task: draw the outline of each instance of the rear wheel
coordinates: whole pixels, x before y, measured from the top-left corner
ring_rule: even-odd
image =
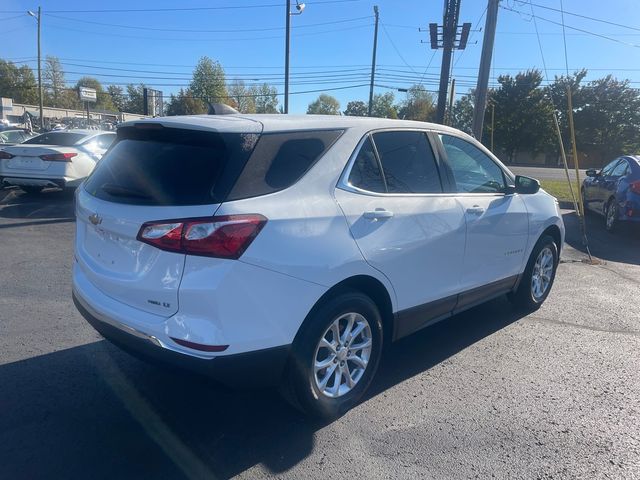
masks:
[[[611,198],[607,204],[605,210],[605,227],[606,231],[610,233],[614,233],[618,226],[618,207],[617,203],[614,198]]]
[[[545,235],[538,240],[533,250],[526,267],[517,290],[509,296],[510,300],[517,306],[530,310],[534,310],[540,307],[547,297],[552,287],[554,280],[559,259],[557,246],[551,236]]]
[[[371,383],[377,369],[382,349],[382,319],[374,302],[367,296],[358,292],[350,292],[337,295],[313,311],[305,321],[294,343],[283,390],[285,398],[298,408],[311,415],[329,419],[335,418],[343,414],[355,405],[362,397]]]
[[[28,194],[38,194],[42,191],[44,187],[40,186],[21,186],[20,188],[25,192]]]

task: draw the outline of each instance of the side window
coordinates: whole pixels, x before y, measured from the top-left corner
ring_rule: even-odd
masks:
[[[368,191],[382,193],[386,192],[386,188],[378,162],[369,136],[365,139],[352,166],[348,182],[353,186]]]
[[[611,176],[616,177],[620,177],[624,176],[628,173],[627,171],[628,167],[628,163],[626,160],[622,159],[619,164],[615,167],[611,173]]]
[[[475,146],[460,138],[448,135],[440,135],[457,187],[457,192],[470,193],[502,193],[505,189],[505,179],[502,169],[488,156]]]
[[[617,159],[607,164],[602,170],[600,175],[607,176],[611,175],[614,169],[618,163],[620,159]]]
[[[417,131],[387,131],[373,134],[373,140],[379,156],[388,193],[442,193],[442,187],[434,155],[425,133]]]

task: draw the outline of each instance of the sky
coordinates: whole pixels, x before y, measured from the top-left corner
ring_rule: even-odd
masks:
[[[285,0],[182,0],[178,2],[159,0],[125,0],[95,1],[83,0],[3,0],[0,6],[1,58],[36,67],[36,20],[25,13],[42,6],[42,54],[60,57],[70,86],[82,76],[94,76],[104,84],[144,83],[169,95],[189,83],[193,67],[203,54],[219,61],[225,70],[228,81],[238,77],[249,84],[266,81],[276,86],[281,94],[284,89]],[[420,82],[429,90],[437,92],[442,51],[430,49],[428,29],[429,22],[442,23],[443,0],[308,0],[302,15],[292,16],[290,96],[290,113],[304,113],[308,105],[323,91],[336,97],[344,110],[349,100],[368,100],[374,28],[373,6],[378,4],[380,12],[375,93],[394,92],[398,102],[406,95],[398,90]],[[580,68],[589,70],[588,80],[611,74],[640,88],[640,1],[631,0],[501,0],[490,79],[493,86],[498,76],[533,68],[543,69],[543,61],[536,31],[537,27],[547,70],[545,80]],[[454,52],[453,67],[457,97],[475,87],[485,23],[487,0],[461,0],[460,21],[473,23],[467,49]],[[561,2],[565,13],[566,58],[562,32]]]

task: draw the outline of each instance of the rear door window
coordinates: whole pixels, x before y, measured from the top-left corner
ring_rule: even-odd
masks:
[[[219,203],[223,201],[254,148],[258,138],[258,134],[222,133],[170,128],[148,129],[125,127],[118,131],[117,141],[102,159],[85,184],[85,189],[94,196],[112,202],[132,204],[167,206],[201,205]]]
[[[298,181],[334,143],[340,136],[344,130],[310,130],[306,131],[266,133],[261,135],[253,153],[244,168],[227,200],[235,200],[263,195],[281,190],[289,187]]]
[[[367,136],[360,149],[355,159],[351,169],[348,182],[354,187],[371,192],[382,193],[387,192],[386,188],[378,160],[376,156],[374,148],[369,136]]]

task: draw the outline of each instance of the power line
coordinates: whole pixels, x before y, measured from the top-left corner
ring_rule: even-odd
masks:
[[[46,16],[58,19],[86,24],[90,24],[111,27],[139,30],[170,32],[195,33],[225,33],[248,32],[273,31],[280,31],[285,29],[285,27],[250,28],[244,29],[238,28],[217,30],[203,29],[177,29],[139,26],[137,25],[126,25],[101,22],[87,20],[46,13]],[[359,17],[319,23],[302,25],[295,26],[295,29],[346,23],[367,19],[372,19],[372,16]]]
[[[144,13],[151,12],[168,12],[191,11],[233,10],[242,9],[271,8],[282,7],[281,3],[274,3],[270,4],[234,5],[226,6],[204,7],[190,7],[168,8],[149,8],[127,9],[96,9],[74,10],[48,10],[49,13],[73,13],[77,14],[90,13],[129,13],[140,12]],[[307,3],[314,6],[319,6],[331,4],[350,3],[356,2],[362,0],[317,0]],[[0,13],[21,13],[21,11],[0,11]]]
[[[566,11],[563,8],[559,9],[551,7],[544,5],[537,4],[529,2],[532,6],[539,8],[557,12],[559,12],[564,15],[564,14],[581,18],[597,22],[619,27],[628,29],[633,30],[640,31],[640,28],[622,24],[601,19],[580,14]]]
[[[414,73],[419,75],[419,73],[414,70],[408,63],[403,56],[393,41],[386,28],[384,22],[380,22],[381,25],[385,34],[392,46],[395,51],[399,57],[407,67],[411,69]]]
[[[500,8],[523,15],[533,18],[534,17],[540,20],[560,26],[569,29],[577,31],[593,36],[601,38],[618,43],[629,46],[633,47],[640,48],[640,45],[627,42],[611,37],[575,27],[564,24],[564,22],[560,23],[534,14],[531,14],[502,5],[500,5]]]

